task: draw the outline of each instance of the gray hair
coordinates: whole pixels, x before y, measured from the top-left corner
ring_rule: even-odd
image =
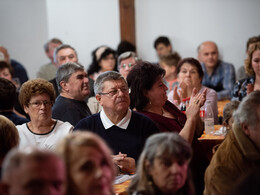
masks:
[[[12,174],[14,172],[21,167],[22,164],[27,162],[28,160],[35,161],[39,163],[42,163],[53,157],[58,159],[62,162],[61,158],[57,155],[54,153],[50,151],[37,149],[35,148],[29,147],[22,150],[17,148],[12,149],[9,153],[8,153],[3,162],[2,171],[2,177],[3,181],[9,180],[9,178]]]
[[[61,89],[60,82],[63,81],[68,82],[68,81],[72,74],[78,71],[84,71],[84,66],[81,65],[81,64],[73,62],[69,62],[59,67],[56,74],[56,81],[58,86],[58,90],[61,91],[62,87]]]
[[[54,62],[57,63],[57,54],[60,50],[70,48],[68,49],[72,49],[75,53],[77,58],[77,53],[75,49],[71,46],[67,44],[63,44],[55,48],[53,56]]]
[[[192,157],[192,149],[189,143],[177,133],[171,133],[167,132],[165,133],[161,133],[150,136],[146,141],[143,151],[139,159],[137,171],[137,176],[133,180],[131,185],[129,189],[131,191],[133,189],[138,192],[143,191],[147,191],[154,192],[150,184],[149,185],[150,179],[146,165],[147,160],[152,166],[155,159],[156,158],[166,155],[178,160],[186,160],[190,161]],[[152,192],[148,194],[153,194]]]
[[[52,39],[48,41],[48,42],[44,44],[44,48],[45,52],[48,52],[49,50],[49,44],[52,43],[62,44],[62,41],[56,38],[52,38]]]
[[[99,75],[95,82],[94,83],[94,90],[95,94],[98,94],[102,92],[103,90],[103,86],[104,82],[114,80],[121,80],[121,79],[125,81],[125,83],[127,83],[124,77],[119,73],[115,71],[107,71]]]
[[[260,91],[253,91],[243,99],[238,108],[233,114],[234,120],[235,123],[240,125],[240,124],[244,123],[254,128],[258,121],[260,116],[258,116],[258,108],[260,105]]]
[[[129,51],[126,52],[122,53],[118,58],[118,64],[117,62],[118,66],[118,71],[120,69],[120,65],[121,61],[129,58],[134,58],[135,59],[135,63],[136,62],[140,61],[140,57],[139,59],[135,52]]]

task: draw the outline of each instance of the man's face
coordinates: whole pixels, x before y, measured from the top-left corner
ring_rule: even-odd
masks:
[[[156,50],[158,57],[160,57],[164,55],[166,55],[170,53],[171,53],[172,50],[171,45],[166,46],[165,44],[161,43],[159,43],[156,48]]]
[[[81,101],[85,99],[89,94],[89,82],[87,73],[83,70],[80,70],[72,74],[71,75],[67,83],[64,82],[64,85],[61,85],[63,89],[64,92],[72,99],[78,100]]]
[[[8,191],[10,195],[41,195],[49,194],[50,195],[59,195],[64,194],[65,177],[65,168],[61,160],[50,156],[50,159],[45,160],[41,162],[34,160],[30,159],[22,163],[20,167],[15,170],[11,174]]]
[[[206,68],[214,68],[216,65],[218,61],[219,56],[217,46],[212,42],[206,42],[202,44],[198,53],[198,57],[199,61],[205,64]]]
[[[121,60],[120,65],[120,70],[119,68],[120,75],[121,73],[126,80],[126,78],[127,76],[130,71],[136,63],[134,58],[130,57],[132,58],[129,58]]]
[[[49,59],[53,61],[53,57],[54,49],[60,45],[62,44],[58,43],[52,43],[52,42],[48,44],[48,52],[46,52],[46,56],[47,55]]]
[[[57,66],[58,64],[59,66],[64,64],[68,62],[78,62],[78,59],[76,54],[74,50],[70,48],[64,48],[66,49],[61,49],[57,54],[56,58],[57,62]]]
[[[103,84],[103,89],[102,93],[116,92],[117,90],[117,93],[113,95],[109,94],[104,94],[102,95],[98,94],[97,93],[96,98],[103,108],[106,113],[126,113],[130,104],[130,100],[128,87],[126,83],[123,79],[119,79],[121,80],[117,80],[105,81]]]

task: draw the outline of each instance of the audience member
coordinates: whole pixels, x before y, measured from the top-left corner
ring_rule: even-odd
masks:
[[[92,62],[89,67],[88,69],[88,73],[91,79],[92,79],[95,81],[96,79],[99,75],[100,74],[107,71],[117,71],[116,58],[116,52],[110,48],[106,46],[100,46],[92,52]]]
[[[234,87],[232,94],[232,100],[238,100],[240,101],[246,96],[253,91],[260,90],[260,72],[259,68],[260,60],[260,42],[254,44],[249,48],[247,60],[246,58],[245,63],[245,68],[248,75],[251,75],[248,78],[237,81]]]
[[[170,41],[168,37],[164,36],[161,36],[157,38],[154,42],[154,47],[156,51],[158,58],[159,58],[164,55],[167,55],[173,52],[173,49]]]
[[[2,46],[0,46],[0,53],[2,53],[4,57],[4,59],[7,63],[11,65],[13,70],[14,70],[14,74],[13,78],[18,78],[20,83],[21,84],[22,84],[28,80],[28,76],[26,70],[23,65],[16,61],[17,60],[10,59],[9,54],[6,48]]]
[[[0,78],[4,78],[8,80],[14,84],[16,88],[15,87],[16,93],[15,92],[16,100],[14,106],[14,112],[21,117],[25,118],[28,117],[21,106],[18,100],[19,91],[20,87],[20,84],[16,83],[13,79],[13,70],[11,66],[4,61],[0,61]]]
[[[138,61],[140,60],[134,52],[128,51],[123,53],[118,57],[118,69],[120,73],[120,75],[121,73],[126,80],[126,78],[129,72]],[[90,109],[93,114],[97,113],[101,111],[102,107],[96,99],[94,96],[93,98],[89,98],[88,103],[88,105]]]
[[[53,153],[49,151],[42,151],[34,149],[28,148],[25,150],[21,150],[13,149],[6,157],[3,164],[3,169],[1,185],[0,189],[2,195],[22,195],[26,194],[49,195],[61,195],[65,194],[65,180],[66,176],[64,163],[58,156]]]
[[[144,149],[140,157],[139,161],[136,175],[133,179],[128,190],[130,194],[149,194],[153,195],[157,194],[166,195],[170,194],[183,195],[191,195],[195,194],[189,170],[189,163],[191,159],[192,155],[192,150],[190,144],[177,134],[175,133],[161,133],[152,136],[147,139]]]
[[[130,100],[129,95],[129,90],[125,79],[120,73],[113,71],[108,71],[99,75],[94,84],[94,88],[97,100],[103,108],[100,113],[95,114],[81,120],[75,127],[76,130],[88,130],[96,133],[105,140],[113,151],[113,159],[116,164],[120,166],[122,171],[125,172],[131,173],[135,171],[135,161],[137,161],[141,152],[145,141],[151,134],[159,132],[159,131],[155,124],[148,118],[136,112],[129,109]]]
[[[26,118],[22,117],[18,115],[14,112],[14,107],[16,100],[17,102],[16,88],[14,84],[10,81],[6,79],[2,78],[0,78],[0,115],[3,115],[9,119],[16,125],[20,125],[30,121]]]
[[[245,79],[250,76],[250,74],[249,76],[246,72],[245,66],[244,65],[242,66],[237,70],[237,75],[236,73],[237,79],[238,80],[240,80]],[[246,45],[246,52],[248,56],[248,54],[249,48],[253,45],[258,42],[260,42],[260,36],[252,36],[254,37],[250,37],[247,42]]]
[[[35,146],[41,148],[47,149],[51,149],[55,147],[56,143],[72,130],[73,127],[70,123],[52,119],[52,115],[51,110],[52,106],[55,101],[55,92],[53,87],[51,83],[43,79],[35,79],[26,82],[22,85],[19,96],[19,100],[25,111],[30,117],[31,121],[22,125],[18,125],[17,127],[19,134],[20,139],[20,143],[19,147],[23,148],[27,146]]]
[[[178,85],[177,76],[177,66],[179,62],[181,59],[180,55],[176,52],[174,52],[167,55],[161,56],[160,59],[159,63],[162,68],[165,69],[164,83],[167,87],[168,88],[167,95],[174,87],[174,86]]]
[[[129,73],[127,77],[127,81],[131,92],[130,94],[131,102],[131,108],[136,110],[152,119],[157,125],[162,132],[177,132],[187,140],[187,141],[192,142],[195,131],[196,125],[201,125],[201,129],[196,129],[202,133],[203,130],[201,121],[199,118],[200,105],[201,107],[204,103],[205,99],[204,98],[205,92],[198,94],[194,97],[192,96],[190,105],[186,111],[186,116],[175,106],[167,100],[167,96],[166,94],[167,88],[163,82],[163,78],[165,74],[165,70],[158,66],[152,64],[148,62],[138,62]]]
[[[75,49],[69,45],[65,44],[63,44],[55,48],[54,53],[54,61],[56,65],[57,68],[64,64],[68,62],[78,62],[78,58],[77,53]],[[58,97],[59,94],[58,85],[56,81],[56,74],[55,77],[53,79],[49,80],[53,85],[56,93],[56,97]]]
[[[114,194],[113,189],[113,184],[115,173],[115,168],[111,158],[111,154],[110,150],[103,140],[96,135],[90,132],[75,132],[65,137],[57,146],[56,149],[58,153],[62,156],[64,160],[66,165],[67,179],[67,194],[76,195],[90,194],[97,195],[110,195]]]
[[[123,53],[131,51],[132,52],[136,53],[136,49],[135,45],[134,45],[128,41],[124,40],[122,41],[118,44],[117,51],[117,56],[119,56]]]
[[[240,102],[235,100],[233,101],[232,101],[226,104],[223,110],[223,123],[222,123],[223,125],[226,129],[228,132],[232,127],[232,125],[234,121],[233,114],[234,111],[237,110],[238,107],[240,103]]]
[[[199,61],[193,58],[183,58],[179,63],[176,70],[178,77],[178,82],[179,84],[177,89],[177,87],[168,94],[168,100],[174,103],[178,106],[180,105],[182,99],[189,97],[190,97],[194,88],[199,92],[202,93],[206,88],[206,101],[209,101],[214,114],[214,120],[215,124],[218,124],[218,115],[217,98],[217,94],[215,90],[206,87],[202,85],[203,73],[203,71]],[[205,110],[205,106],[202,106],[202,109]]]
[[[55,48],[62,44],[62,41],[56,38],[54,38],[48,41],[48,42],[44,44],[44,48],[46,56],[50,59],[50,61],[49,63],[42,66],[40,68],[37,74],[38,79],[39,78],[42,78],[48,80],[50,80],[54,78],[58,67],[57,68],[57,64],[54,62],[54,58],[53,57]]]
[[[15,126],[12,121],[5,117],[0,115],[0,180],[1,182],[1,177],[2,163],[8,151],[15,147],[17,147],[19,143],[19,137],[18,132]]]
[[[60,93],[60,94],[57,98],[52,110],[52,114],[53,118],[60,120],[65,122],[66,121],[70,123],[74,126],[82,119],[87,116],[92,115],[85,101],[86,96],[87,97],[89,93],[89,89],[88,76],[83,66],[78,63],[67,62],[69,63],[64,64],[57,69],[56,79]]]
[[[129,51],[127,51],[123,53],[118,57],[118,69],[120,73],[120,75],[121,73],[126,80],[126,78],[127,76],[130,71],[137,62],[141,60],[137,57],[136,53]]]
[[[204,71],[204,76],[202,81],[202,85],[213,89],[217,92],[218,100],[229,99],[231,99],[231,92],[233,88],[236,79],[235,74],[235,69],[233,65],[222,61],[219,58],[219,54],[217,44],[211,41],[206,41],[199,45],[198,50],[198,58],[201,63],[203,71]]]
[[[240,104],[237,110],[233,113],[234,121],[232,128],[228,133],[225,139],[219,147],[215,154],[214,154],[208,167],[205,174],[205,187],[204,194],[230,194],[232,189],[234,185],[243,175],[247,174],[250,170],[255,169],[260,169],[260,100],[260,91],[254,91],[244,98]]]
[[[74,62],[78,63],[78,57],[77,53],[75,49],[69,45],[65,44],[63,44],[56,48],[54,54],[54,61],[58,67],[59,67],[64,64],[70,62]],[[90,78],[88,78],[89,82],[90,90],[88,98],[94,96],[94,88],[93,90],[94,81]],[[56,95],[56,97],[58,97],[60,93],[59,94],[58,85],[56,81],[56,77],[50,81],[53,85],[55,89]],[[85,100],[87,103],[87,98]]]

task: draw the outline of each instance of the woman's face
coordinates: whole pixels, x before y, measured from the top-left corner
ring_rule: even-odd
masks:
[[[257,50],[253,52],[252,59],[251,64],[252,62],[252,67],[254,71],[257,76],[260,76],[260,50]]]
[[[197,70],[196,66],[194,66],[188,63],[184,63],[181,67],[178,76],[178,81],[179,83],[183,82],[189,86],[193,88],[196,87],[198,88],[201,84],[202,79],[199,76],[198,70]]]
[[[3,68],[5,69],[0,70],[0,77],[3,78],[8,79],[6,80],[12,81],[12,76],[8,68]]]
[[[30,117],[31,121],[42,121],[51,120],[52,114],[52,108],[53,102],[51,102],[50,97],[48,94],[44,93],[45,94],[41,94],[33,96],[30,99],[28,107],[26,106],[24,107],[25,111]]]
[[[154,106],[158,106],[162,107],[165,103],[167,99],[167,95],[166,93],[168,89],[166,85],[163,82],[163,78],[158,78],[150,90],[146,92],[146,96],[149,100],[152,105]]]
[[[149,165],[149,169],[148,167],[149,174],[152,178],[155,185],[165,194],[171,194],[175,193],[184,186],[187,179],[187,176],[189,163],[186,159],[186,161],[179,161],[170,157],[170,155],[166,155],[164,156],[155,158],[153,164],[154,165]]]
[[[112,53],[108,55],[104,58],[102,58],[99,64],[101,68],[101,72],[110,71],[114,70],[115,66],[115,58],[113,54]]]
[[[101,152],[97,149],[91,146],[80,146],[76,147],[71,157],[70,168],[69,173],[73,183],[74,183],[73,190],[79,195],[97,194],[102,195],[107,195],[111,194],[112,186],[114,178],[113,175],[113,171],[109,165],[107,157]]]

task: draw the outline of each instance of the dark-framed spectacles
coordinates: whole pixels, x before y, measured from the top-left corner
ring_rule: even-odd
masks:
[[[117,96],[119,93],[120,90],[123,94],[129,93],[129,88],[128,87],[125,87],[117,89],[107,92],[108,93],[104,93],[102,92],[97,94],[103,95],[107,95],[112,96],[110,97]]]
[[[34,106],[32,107],[38,108],[42,105],[47,106],[52,106],[53,104],[53,102],[51,101],[38,101],[34,102],[31,102],[27,104]]]

